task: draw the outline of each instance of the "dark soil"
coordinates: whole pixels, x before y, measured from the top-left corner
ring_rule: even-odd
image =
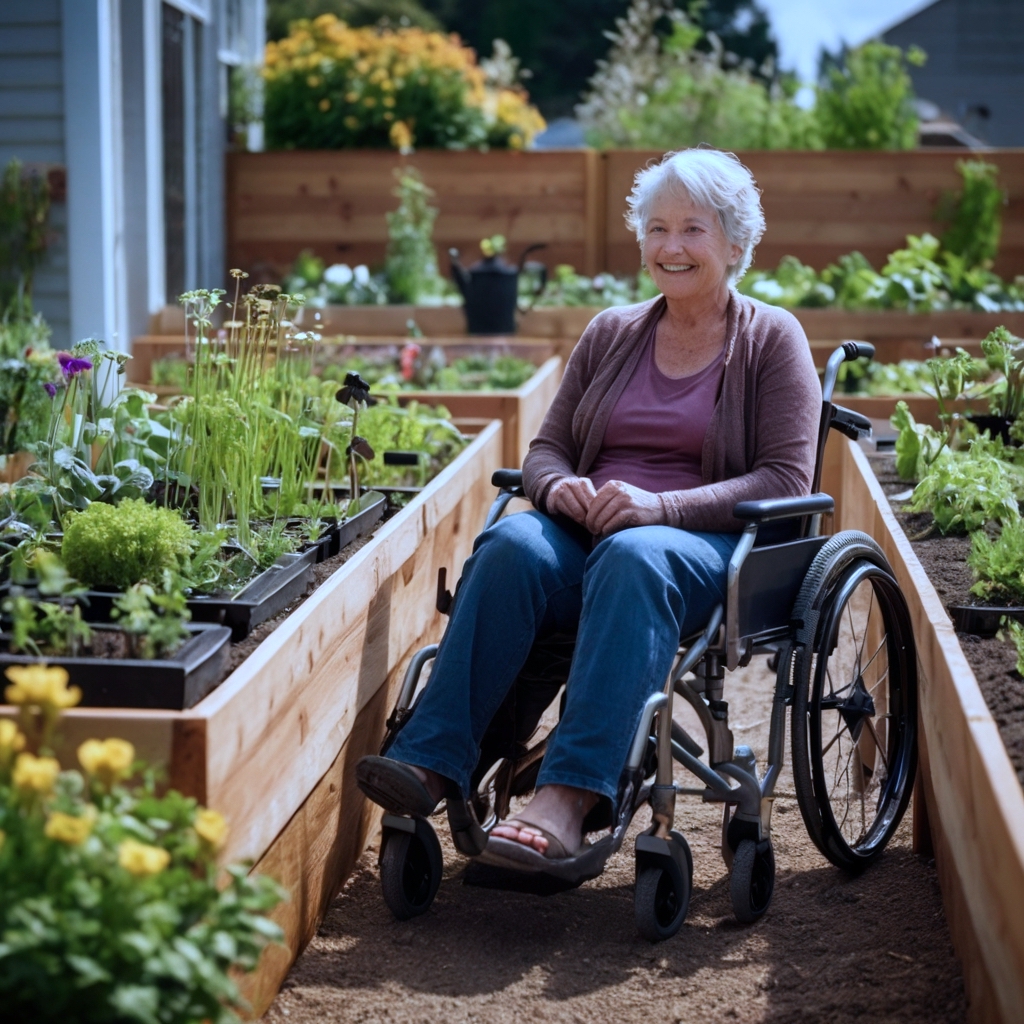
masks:
[[[304,595],[281,611],[278,615],[260,624],[244,639],[231,645],[229,670],[233,671],[252,654],[261,643],[297,608],[341,566],[370,541],[381,524],[379,523],[370,533],[358,538],[337,554],[317,564],[314,568],[312,580]]]
[[[988,706],[998,726],[1002,739],[1020,782],[1024,788],[1024,682],[1016,669],[1016,648],[1009,639],[979,637],[959,632],[958,638]],[[975,580],[966,560],[971,547],[968,537],[943,537],[934,533],[923,539],[913,539],[929,530],[933,523],[929,513],[909,514],[896,510],[896,517],[912,542],[915,552],[945,605],[971,605],[983,603],[969,591]],[[907,491],[907,485],[899,480],[895,472],[895,458],[890,456],[871,458],[872,467],[889,496]],[[893,508],[898,510],[903,503],[896,501]]]
[[[463,886],[461,876],[465,863],[449,842],[443,816],[433,819],[444,848],[446,875],[429,913],[409,922],[395,922],[382,900],[374,850],[370,850],[330,910],[321,929],[293,969],[265,1019],[283,1024],[350,1022],[523,1024],[527,1022],[608,1022],[612,1024],[755,1024],[859,1024],[863,1021],[950,1024],[967,1018],[961,970],[953,954],[933,863],[911,853],[910,814],[879,861],[858,878],[849,878],[827,863],[807,837],[787,767],[780,780],[772,825],[778,876],[774,900],[764,919],[751,926],[738,925],[731,909],[728,874],[720,853],[721,807],[680,796],[675,823],[691,844],[695,868],[694,891],[687,920],[678,936],[654,947],[637,936],[633,919],[634,869],[631,838],[610,862],[604,875],[574,891],[546,898]],[[774,677],[759,657],[748,667],[726,676],[736,742],[749,743],[764,763]],[[699,727],[686,708],[678,711],[681,723],[695,735]],[[649,823],[646,809],[634,821],[633,832]],[[692,787],[695,780],[679,770],[677,782]]]

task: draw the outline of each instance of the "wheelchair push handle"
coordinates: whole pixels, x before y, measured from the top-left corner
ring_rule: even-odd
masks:
[[[841,346],[845,354],[845,359],[849,361],[859,358],[865,358],[871,360],[875,358],[875,346],[870,343],[858,341],[844,341]]]

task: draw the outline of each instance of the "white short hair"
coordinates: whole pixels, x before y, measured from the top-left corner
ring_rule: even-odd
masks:
[[[626,220],[642,247],[647,223],[653,203],[665,194],[685,195],[698,206],[716,212],[727,240],[742,248],[742,257],[729,268],[728,279],[733,284],[739,281],[751,264],[755,247],[765,231],[765,220],[760,201],[760,192],[751,173],[733,153],[707,148],[693,148],[669,153],[658,163],[640,170],[635,176],[633,189],[627,200]]]

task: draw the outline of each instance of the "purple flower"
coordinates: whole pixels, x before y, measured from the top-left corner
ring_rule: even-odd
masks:
[[[51,399],[55,397],[58,389],[56,384],[47,382],[42,385]]]
[[[58,358],[62,372],[65,378],[69,379],[93,368],[92,362],[87,359],[73,357],[70,353],[60,352]]]

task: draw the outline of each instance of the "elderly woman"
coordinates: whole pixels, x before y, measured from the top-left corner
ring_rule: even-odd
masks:
[[[681,636],[703,627],[713,607],[723,601],[728,562],[742,525],[731,514],[737,501],[807,494],[811,483],[821,394],[806,338],[792,314],[741,296],[732,288],[747,269],[765,226],[757,189],[749,171],[731,154],[702,148],[678,152],[637,174],[626,217],[641,246],[643,262],[662,295],[638,305],[608,309],[593,319],[570,357],[560,389],[524,462],[524,487],[536,510],[505,517],[481,535],[466,566],[448,629],[421,702],[385,757],[363,759],[356,774],[364,793],[389,810],[428,815],[452,785],[467,795],[482,736],[520,671],[536,638],[556,631],[578,633],[561,719],[549,742],[532,801],[515,818],[497,824],[488,841],[488,853],[528,867],[573,856],[583,847],[583,821],[599,799],[616,800],[619,781],[645,700],[664,684]]]

